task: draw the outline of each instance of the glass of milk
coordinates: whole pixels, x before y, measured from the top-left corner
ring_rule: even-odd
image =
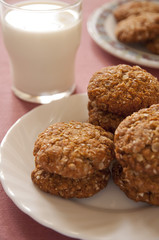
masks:
[[[54,100],[70,95],[75,90],[75,57],[80,43],[81,27],[81,18],[82,0],[37,0],[30,1],[12,0],[0,0],[1,8],[1,22],[4,42],[9,55],[11,66],[11,71],[13,78],[13,83],[12,88],[15,95],[24,100],[32,102],[44,103],[48,103]]]

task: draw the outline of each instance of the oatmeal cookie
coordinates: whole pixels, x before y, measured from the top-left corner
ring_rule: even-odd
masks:
[[[132,15],[136,15],[136,16],[141,14],[142,13],[146,12],[159,13],[159,4],[153,2],[141,1],[133,1],[126,3],[122,4],[113,11],[114,16],[117,21],[120,21],[127,18]]]
[[[103,111],[111,112],[111,113],[123,116],[127,116],[138,110],[142,108],[148,107],[153,104],[159,103],[159,83],[157,79],[152,75],[145,70],[137,66],[132,66],[121,64],[119,65],[106,67],[95,73],[93,75],[89,82],[87,90],[89,99],[92,103],[94,100],[98,108]]]
[[[155,39],[148,42],[147,41],[146,47],[149,51],[155,54],[159,54],[159,37],[158,35]]]
[[[156,38],[157,35],[159,35],[159,14],[155,13],[142,13],[141,15],[137,16],[131,16],[124,20],[120,21],[117,25],[115,30],[115,34],[118,40],[124,43],[128,43],[143,42]]]
[[[31,176],[34,183],[43,191],[65,198],[85,198],[93,196],[95,194],[107,186],[108,180],[110,176],[110,172],[108,169],[104,170],[98,171],[89,176],[79,179],[65,178],[57,174],[47,172],[42,168],[37,168],[32,172]]]
[[[138,186],[135,185],[132,179],[128,179],[126,176],[125,172],[123,172],[123,169],[120,164],[117,163],[113,165],[112,172],[113,179],[116,185],[118,185],[123,192],[127,195],[127,197],[137,202],[140,201],[148,203],[148,204],[159,205],[159,192],[157,188],[157,190],[153,189],[153,186],[148,185],[147,187],[147,191],[146,191]],[[145,184],[141,185],[144,186],[144,185]],[[148,190],[151,189],[153,190]],[[137,182],[137,179],[136,180]]]
[[[118,162],[115,162],[113,166],[118,168],[122,169],[122,174],[124,177],[124,181],[126,181],[135,188],[139,191],[142,192],[148,192],[159,193],[159,175],[152,177],[147,174],[141,174],[138,172],[131,169],[127,167],[126,168],[121,166]],[[118,167],[117,166],[118,164]]]
[[[90,102],[89,100],[88,104],[88,108],[89,120],[90,123],[95,125],[100,126],[107,131],[114,133],[114,132],[118,126],[120,122],[125,118],[121,116],[116,114],[110,113],[112,112],[103,111],[97,108],[95,102]]]
[[[113,159],[113,135],[107,132],[99,126],[95,126],[89,123],[83,123],[74,121],[70,121],[69,123],[60,122],[54,124],[50,126],[43,132],[39,135],[35,143],[34,149],[33,153],[35,157],[35,161],[36,165],[40,165],[43,169],[51,173],[55,173],[60,175],[64,177],[75,178],[82,178],[92,174],[97,171],[107,168]]]
[[[115,132],[114,138],[115,152],[117,161],[124,167],[128,167],[137,172],[141,174],[147,174],[150,176],[157,176],[159,173],[159,104],[155,104],[151,106],[151,107],[139,110],[139,111],[134,113],[130,116],[126,117],[119,125]]]

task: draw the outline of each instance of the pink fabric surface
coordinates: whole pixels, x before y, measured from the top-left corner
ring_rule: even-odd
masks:
[[[114,65],[122,63],[131,64],[113,56],[104,51],[98,46],[93,41],[90,37],[87,31],[86,23],[89,16],[95,9],[108,1],[109,0],[84,0],[83,5],[83,29],[81,43],[80,47],[78,51],[76,62],[76,93],[81,93],[86,92],[88,83],[91,76],[94,72],[98,70],[102,67],[110,65]],[[0,240],[14,240],[12,239],[21,240],[54,240],[52,239],[61,240],[67,240],[71,239],[45,227],[36,222],[28,216],[19,210],[14,204],[7,196],[4,191],[0,184]],[[29,111],[37,106],[37,104],[29,103],[23,101],[14,96],[11,89],[12,82],[9,69],[8,57],[3,43],[1,31],[0,32],[0,142],[2,140],[8,130],[16,120],[22,116]],[[159,70],[150,68],[143,67],[154,75],[159,78]]]

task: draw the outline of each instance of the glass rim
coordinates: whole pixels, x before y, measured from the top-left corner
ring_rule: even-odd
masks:
[[[6,2],[5,0],[0,0],[0,3],[4,5],[4,6],[14,10],[17,10],[29,12],[33,12],[35,11],[40,13],[41,12],[58,12],[64,10],[65,10],[71,7],[75,7],[81,4],[83,0],[75,0],[75,2],[73,3],[71,3],[66,6],[56,9],[50,9],[40,10],[42,9],[37,10],[31,9],[27,9],[21,8],[21,5],[16,5],[16,3],[11,4]],[[27,1],[28,0],[24,1],[24,3],[36,3],[36,2],[40,4],[41,3],[45,3],[45,2],[40,0],[41,1],[37,0],[31,0]],[[53,1],[49,0],[47,2],[46,0],[46,4],[49,4]],[[58,1],[56,0],[52,2],[56,2],[58,3]],[[19,1],[19,4],[23,2]],[[64,1],[59,1],[59,2],[63,2]]]

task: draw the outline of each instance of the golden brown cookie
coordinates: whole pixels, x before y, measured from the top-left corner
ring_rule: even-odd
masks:
[[[155,13],[142,13],[141,15],[137,16],[131,16],[121,21],[116,25],[115,34],[117,38],[120,42],[127,43],[143,42],[156,38],[159,34],[159,14]]]
[[[159,83],[157,79],[152,75],[145,70],[137,66],[132,66],[121,64],[116,66],[110,66],[103,68],[97,72],[95,72],[89,82],[87,90],[89,99],[91,102],[95,102],[96,106],[101,110],[104,111],[123,116],[127,116],[140,109],[151,106],[152,104],[159,103]]]
[[[127,167],[141,174],[146,174],[152,177],[159,175],[159,104],[150,106],[150,108],[142,109],[134,113],[123,120],[119,125],[115,132],[114,138],[115,152],[117,161],[123,166],[121,167]]]
[[[110,164],[114,157],[113,152],[114,148],[112,138],[113,140],[113,135],[105,131],[101,127],[95,126],[89,123],[84,123],[73,121],[67,123],[63,122],[56,123],[50,126],[43,132],[39,135],[35,143],[34,150],[35,161],[36,165],[39,165],[48,172],[58,174],[64,177],[74,178],[72,179],[82,178],[90,175],[94,173],[99,170],[102,170],[109,167]]]
[[[105,130],[114,133],[114,132],[120,123],[120,122],[125,118],[119,115],[115,114],[114,114],[110,112],[103,111],[97,108],[95,102],[90,102],[89,100],[88,107],[89,121],[90,123],[95,125],[100,126]]]
[[[150,182],[142,183],[142,181],[139,177],[136,177],[135,182],[134,181],[134,177],[129,179],[120,164],[116,163],[113,165],[112,172],[113,179],[115,183],[115,184],[119,186],[122,191],[127,195],[127,197],[137,202],[140,201],[155,205],[159,205],[159,193],[157,184],[151,183]],[[137,185],[136,186],[137,180],[138,179],[139,179],[139,183],[142,184],[142,187]],[[154,187],[156,186],[157,188]],[[143,190],[142,188],[143,186]],[[147,191],[146,189],[147,187]]]
[[[136,15],[136,16],[141,14],[142,13],[146,12],[159,13],[159,4],[157,4],[157,2],[139,1],[131,1],[122,4],[113,11],[114,16],[118,22],[119,21],[120,21],[126,18],[127,18],[132,15]]]
[[[149,41],[146,45],[146,48],[151,52],[155,54],[159,54],[159,36],[158,36],[153,40]]]
[[[131,169],[127,167],[123,167],[117,162],[114,163],[114,168],[116,168],[118,164],[118,168],[122,168],[122,173],[124,177],[125,181],[129,182],[129,184],[130,184],[139,191],[142,192],[148,192],[159,193],[159,175],[153,176],[154,177],[147,175],[149,174],[141,174],[138,172]]]
[[[108,182],[110,176],[110,172],[108,169],[104,170],[98,171],[89,176],[79,179],[65,178],[57,174],[51,173],[48,172],[41,168],[37,168],[31,173],[32,180],[41,190],[64,198],[85,198],[93,196],[95,194],[104,188],[105,188]]]

